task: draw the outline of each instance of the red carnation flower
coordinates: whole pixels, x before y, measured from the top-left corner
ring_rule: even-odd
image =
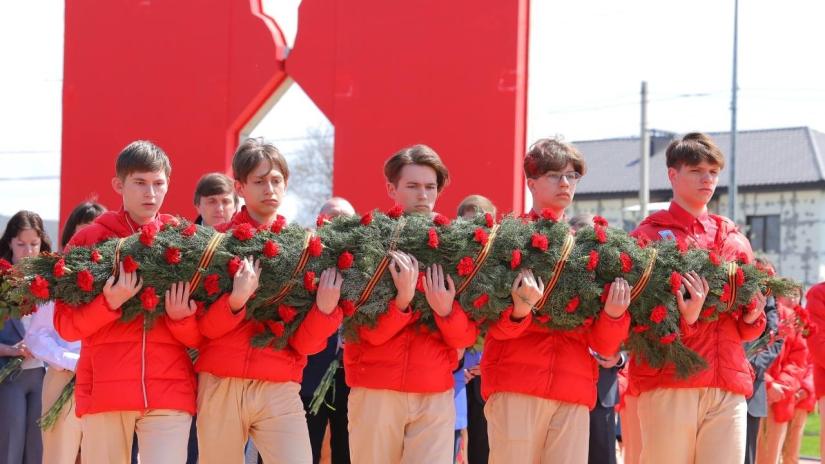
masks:
[[[479,309],[485,305],[489,302],[489,298],[488,294],[484,293],[480,295],[480,296],[473,300],[472,305],[477,309]]]
[[[129,273],[135,272],[139,268],[140,264],[130,255],[127,255],[122,261],[124,272]]]
[[[710,251],[708,255],[709,260],[713,265],[718,266],[721,264],[721,260],[719,256],[716,252],[712,251]]]
[[[273,258],[279,254],[279,248],[278,244],[268,239],[263,246],[263,254],[269,258]]]
[[[158,232],[157,227],[154,223],[150,223],[141,227],[140,232],[139,240],[143,245],[147,247],[151,247]]]
[[[185,237],[191,237],[196,233],[197,229],[197,225],[194,223],[190,223],[186,228],[181,231],[181,235]]]
[[[92,291],[94,280],[93,276],[88,269],[82,269],[77,275],[76,282],[78,286],[82,291],[87,292]]]
[[[607,239],[606,231],[605,231],[604,227],[602,227],[598,225],[594,226],[595,237],[597,241],[597,242],[602,244],[606,243]]]
[[[640,334],[645,332],[649,330],[649,326],[645,325],[636,325],[638,326],[634,326],[633,329],[634,333]]]
[[[363,215],[360,220],[360,224],[364,226],[368,226],[373,220],[373,212],[371,211]]]
[[[603,290],[600,296],[600,300],[602,304],[606,303],[612,283],[606,283],[603,288]]]
[[[276,337],[280,337],[284,334],[285,330],[285,325],[281,321],[266,320],[266,324],[269,329]]]
[[[596,215],[598,216],[594,216],[593,220],[594,226],[608,227],[608,222],[604,217],[600,216]]]
[[[676,243],[676,247],[678,251],[682,254],[685,254],[688,250],[688,246],[687,242],[681,240],[677,240]]]
[[[741,287],[745,282],[745,276],[743,271],[741,268],[737,268],[735,275],[735,284],[737,287]]]
[[[53,269],[53,273],[56,278],[64,277],[65,273],[65,261],[62,257],[54,264]]]
[[[650,240],[643,236],[639,236],[635,237],[637,245],[640,248],[645,248],[650,244]]]
[[[425,289],[424,285],[426,276],[424,272],[419,271],[419,272],[416,285],[416,291],[420,292],[421,293],[425,293]]]
[[[279,215],[277,215],[275,220],[270,227],[270,231],[277,234],[280,234],[282,230],[286,225],[286,220],[283,216]]]
[[[308,245],[308,249],[310,256],[317,257],[321,255],[323,250],[323,245],[321,241],[321,238],[317,236],[313,236],[310,240]]]
[[[386,212],[387,216],[393,219],[398,219],[402,215],[404,211],[402,207],[400,205],[396,205]]]
[[[12,268],[13,267],[12,263],[11,263],[5,259],[0,258],[0,272],[4,272]]]
[[[143,309],[149,312],[154,312],[159,302],[159,299],[154,288],[155,287],[146,287],[141,293],[140,298]]]
[[[522,261],[522,254],[520,250],[521,249],[514,249],[511,253],[511,259],[510,264],[511,270],[513,270],[517,269],[520,265]]]
[[[174,216],[171,216],[167,217],[163,217],[161,218],[161,222],[165,225],[176,227],[180,225],[180,221],[175,217]]]
[[[316,228],[320,229],[321,228],[322,228],[324,224],[330,221],[330,217],[324,214],[319,214],[316,219]]]
[[[493,215],[490,213],[485,213],[485,220],[486,226],[491,229],[494,225],[495,221]]]
[[[439,238],[437,232],[435,228],[430,228],[428,231],[428,245],[430,248],[437,249],[440,243]]]
[[[472,273],[474,266],[474,262],[473,258],[469,257],[463,257],[460,261],[457,266],[457,271],[459,276],[466,276]]]
[[[168,247],[165,252],[165,260],[168,264],[173,265],[181,263],[181,250],[177,248],[173,247]]]
[[[29,289],[31,294],[37,298],[42,299],[49,299],[49,284],[47,280],[38,274],[34,278],[30,284]]]
[[[737,256],[737,261],[738,261],[743,264],[750,264],[751,259],[749,255],[747,253],[743,252],[739,252]]]
[[[474,240],[483,246],[487,243],[489,237],[487,233],[484,229],[479,227],[479,228],[475,229],[474,234]]]
[[[97,249],[93,249],[95,250],[92,250],[90,258],[92,262],[97,263],[100,261],[102,257],[100,253]]]
[[[627,273],[631,271],[633,266],[633,262],[631,257],[626,253],[622,252],[620,255],[620,259],[622,267],[622,271],[623,273]]]
[[[548,248],[548,239],[545,235],[538,233],[533,233],[531,239],[531,246],[543,252],[546,252]]]
[[[357,308],[355,306],[353,302],[349,300],[343,299],[339,304],[342,310],[344,317],[350,317],[355,314]]]
[[[653,322],[658,324],[664,321],[667,315],[667,311],[666,307],[662,305],[658,305],[653,308],[650,315],[649,319]]]
[[[566,313],[571,313],[575,312],[578,308],[580,303],[580,299],[578,295],[572,298],[567,304],[565,308]]]
[[[353,254],[348,251],[344,251],[338,258],[337,265],[339,269],[344,270],[351,268],[354,262],[354,258]]]
[[[450,222],[449,218],[448,218],[442,214],[436,214],[433,219],[434,224],[438,226],[445,226],[449,224]]]
[[[290,323],[294,320],[297,315],[297,310],[292,307],[287,305],[281,304],[278,308],[278,313],[282,321],[286,323]]]
[[[309,292],[314,292],[317,288],[315,280],[315,273],[312,271],[307,271],[304,275],[303,280],[304,288]]]
[[[703,318],[709,318],[713,316],[716,311],[716,307],[717,306],[713,305],[703,309],[699,315]]]
[[[720,299],[720,301],[726,303],[730,302],[731,297],[732,297],[730,285],[726,283],[723,286],[722,296],[721,294]]]
[[[241,260],[238,256],[233,256],[227,263],[227,270],[229,277],[233,278],[240,268],[242,264]]]
[[[205,290],[208,296],[212,296],[220,291],[219,282],[219,278],[220,278],[218,274],[210,274],[204,279],[203,284]]]
[[[546,324],[552,320],[550,319],[552,319],[550,315],[545,313],[541,313],[541,314],[536,315],[535,318],[538,322],[542,324]]]
[[[600,258],[599,253],[595,250],[591,250],[589,254],[588,262],[586,266],[586,269],[591,272],[595,270],[598,265]]]
[[[677,337],[677,333],[670,333],[670,334],[660,337],[660,342],[663,344],[667,345],[671,344],[675,341]]]
[[[671,291],[675,296],[679,292],[682,284],[682,275],[674,271],[670,277],[670,281]]]
[[[252,225],[248,223],[243,223],[236,226],[233,231],[233,235],[237,240],[245,241],[253,238],[257,231],[257,229]]]
[[[556,221],[557,219],[552,210],[548,208],[545,208],[541,210],[541,217],[546,220],[552,221]]]

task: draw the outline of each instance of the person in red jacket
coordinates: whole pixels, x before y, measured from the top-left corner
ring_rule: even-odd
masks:
[[[426,269],[424,287],[426,299],[433,311],[437,329],[430,329],[417,323],[419,313],[411,307],[419,273],[416,257],[400,251],[391,252],[393,260],[389,267],[397,293],[373,328],[360,327],[356,340],[346,340],[344,352],[346,381],[351,388],[348,404],[351,458],[353,462],[378,464],[403,462],[418,463],[446,463],[452,461],[455,414],[453,395],[453,372],[458,366],[457,350],[472,345],[477,338],[477,328],[455,300],[455,286],[451,279],[438,264]],[[384,165],[388,195],[408,213],[432,214],[437,198],[449,180],[449,172],[435,151],[425,145],[416,145],[397,152]]]
[[[776,302],[780,320],[778,337],[785,339],[779,355],[764,374],[766,384],[767,398],[769,406],[768,416],[761,420],[758,439],[756,463],[775,463],[779,460],[789,423],[793,417],[798,398],[796,393],[800,390],[805,375],[808,355],[806,343],[802,333],[796,326],[796,313],[794,309],[799,304],[799,298],[790,298],[778,297]]]
[[[77,416],[81,418],[81,454],[83,463],[130,463],[134,431],[139,436],[141,461],[156,463],[180,463],[186,460],[191,415],[195,413],[195,378],[187,347],[199,347],[201,340],[194,314],[196,306],[189,298],[188,284],[175,283],[165,297],[166,315],[156,319],[151,327],[146,326],[142,315],[129,322],[121,321],[121,305],[141,291],[142,283],[137,271],[126,273],[121,262],[117,279],[114,275],[107,280],[102,293],[88,304],[73,307],[58,300],[55,307],[54,324],[59,335],[67,341],[81,341],[82,347],[77,365],[75,395]],[[77,232],[69,243],[68,248],[79,246],[92,247],[107,239],[132,235],[143,227],[158,228],[173,217],[158,213],[167,191],[171,169],[168,157],[161,148],[147,141],[136,141],[124,148],[118,156],[112,186],[122,197],[123,205],[120,210],[103,213],[90,225]]]
[[[781,461],[784,464],[798,464],[800,460],[800,450],[803,436],[808,416],[814,409],[816,405],[816,400],[813,377],[813,362],[809,353],[800,388],[795,395],[796,407],[795,405],[794,414],[788,425],[787,434],[782,446]],[[805,342],[807,346],[807,340]]]
[[[813,327],[813,334],[808,337],[808,348],[813,364],[813,375],[815,390],[815,396],[820,411],[825,411],[825,282],[821,282],[812,286],[806,294],[806,308]],[[825,456],[825,426],[820,430],[820,446],[821,456]]]
[[[766,299],[761,293],[755,297],[752,310],[743,312],[738,308],[723,314],[715,321],[699,319],[709,287],[707,282],[692,272],[683,275],[684,288],[677,295],[677,305],[681,315],[680,339],[707,362],[707,368],[687,378],[677,378],[673,364],[658,368],[652,367],[636,355],[632,356],[629,368],[630,390],[639,392],[638,407],[642,437],[641,463],[680,463],[707,462],[739,464],[744,462],[747,408],[745,398],[752,394],[753,374],[741,343],[759,338],[765,326],[764,310]],[[724,154],[706,134],[690,133],[670,144],[666,151],[667,174],[673,189],[673,199],[668,210],[659,211],[646,218],[632,234],[642,240],[674,239],[684,246],[691,246],[714,251],[727,260],[753,261],[753,255],[749,242],[730,219],[708,213],[707,206],[715,191],[724,162]]]
[[[333,268],[323,271],[318,286],[315,303],[283,349],[252,347],[252,338],[264,329],[260,323],[247,318],[245,305],[258,286],[260,266],[249,258],[242,260],[241,268],[236,275],[231,293],[223,295],[197,320],[200,331],[206,339],[194,368],[199,374],[197,424],[200,460],[202,464],[243,462],[245,445],[250,434],[264,462],[312,463],[312,455],[303,406],[299,395],[302,372],[307,362],[307,356],[321,351],[342,322],[343,313],[338,304],[343,277]],[[232,161],[236,192],[245,200],[245,206],[233,216],[230,222],[216,226],[216,231],[225,232],[241,224],[250,224],[256,227],[269,226],[280,219],[277,212],[286,192],[289,175],[288,164],[276,147],[259,139],[248,139],[239,146]],[[278,310],[290,311],[287,306]]]
[[[529,270],[513,286],[514,305],[503,312],[499,320],[491,326],[485,340],[485,353],[482,359],[482,393],[487,401],[485,408],[488,424],[491,463],[542,462],[586,463],[588,459],[589,439],[589,410],[594,407],[597,395],[598,366],[592,352],[607,359],[615,356],[628,333],[630,318],[626,311],[630,300],[630,287],[624,279],[617,279],[611,287],[603,312],[590,327],[567,331],[551,330],[538,323],[531,310],[544,291],[541,278],[535,279]],[[524,170],[534,206],[528,217],[534,219],[549,214],[557,220],[564,220],[564,211],[572,202],[577,183],[585,173],[585,162],[580,152],[573,146],[554,139],[540,139],[530,147],[524,161]],[[547,270],[537,270],[536,274],[546,276]]]

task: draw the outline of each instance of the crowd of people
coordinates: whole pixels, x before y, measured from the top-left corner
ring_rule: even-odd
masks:
[[[681,340],[705,359],[708,367],[687,378],[677,376],[672,365],[656,369],[637,355],[621,350],[630,330],[630,283],[619,277],[612,283],[599,316],[592,325],[572,331],[551,330],[535,322],[535,306],[543,295],[548,269],[521,269],[512,285],[512,305],[483,331],[458,304],[453,279],[438,264],[422,269],[414,255],[392,250],[389,270],[396,293],[374,327],[359,327],[355,338],[344,337],[339,299],[344,276],[333,267],[321,273],[313,307],[283,349],[253,347],[251,341],[262,327],[246,315],[246,304],[259,285],[260,264],[245,256],[228,292],[200,312],[188,282],[174,283],[164,296],[166,314],[149,327],[141,317],[123,322],[119,308],[143,287],[139,271],[127,272],[122,263],[93,302],[75,307],[59,299],[40,306],[33,315],[7,320],[0,331],[0,368],[18,356],[23,369],[0,384],[0,463],[241,463],[252,448],[264,463],[319,463],[327,432],[332,463],[616,463],[618,457],[626,463],[797,463],[804,420],[825,393],[825,354],[816,325],[825,318],[825,283],[809,288],[804,309],[801,296],[776,298],[758,294],[745,313],[723,313],[716,321],[701,317],[709,286],[702,276],[685,272],[677,297]],[[668,209],[647,216],[632,234],[643,241],[669,240],[712,251],[729,260],[755,260],[750,243],[731,220],[707,211],[726,160],[709,136],[693,132],[671,143],[665,154],[674,197]],[[65,223],[58,251],[93,246],[107,239],[132,235],[148,224],[160,225],[170,217],[160,212],[171,181],[171,163],[163,149],[147,141],[135,141],[118,153],[112,186],[123,200],[115,211],[90,201],[77,206]],[[232,162],[233,179],[218,173],[204,175],[193,194],[198,224],[223,232],[246,223],[261,228],[279,220],[278,211],[291,180],[288,164],[276,147],[260,139],[248,139],[239,145]],[[541,139],[528,148],[523,169],[533,206],[522,218],[570,222],[571,232],[592,223],[592,215],[566,216],[579,181],[586,173],[586,159],[574,146],[557,139]],[[417,144],[394,153],[384,164],[387,195],[409,214],[434,214],[438,198],[451,179],[447,168],[434,149]],[[0,257],[12,263],[54,249],[38,214],[22,210],[11,218],[0,240]],[[54,426],[41,431],[37,421],[72,380],[76,383],[74,397]],[[483,213],[498,214],[495,204],[475,193],[462,201],[455,216],[470,218]],[[411,304],[416,291],[422,291],[434,314],[435,328],[422,327]],[[339,366],[318,413],[310,411],[314,394],[330,365]],[[346,198],[330,198],[319,213],[329,217],[357,214]]]

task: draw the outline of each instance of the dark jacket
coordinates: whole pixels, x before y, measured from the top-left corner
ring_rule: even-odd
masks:
[[[780,354],[784,341],[780,339],[770,344],[748,358],[748,360],[753,368],[755,374],[755,378],[753,386],[753,395],[747,400],[748,408],[748,414],[754,417],[767,417],[767,401],[766,390],[764,380],[764,374],[774,361]],[[775,301],[773,297],[769,297],[765,310],[767,320],[764,334],[778,331],[779,320]],[[744,344],[746,352],[757,343],[757,341],[749,342]]]
[[[307,358],[307,364],[303,371],[303,378],[301,384],[300,396],[306,398],[312,398],[323,377],[330,365],[338,356],[338,333],[336,332],[328,338],[326,347],[322,351]]]
[[[7,319],[0,330],[0,343],[11,346],[15,345],[23,339],[25,334],[25,330],[19,319]],[[0,370],[13,358],[12,357],[0,356]]]
[[[618,381],[618,372],[624,365],[627,359],[627,355],[622,351],[621,358],[617,365],[611,368],[607,368],[599,367],[599,373],[597,385],[598,405],[607,408],[611,408],[615,407],[619,400]]]

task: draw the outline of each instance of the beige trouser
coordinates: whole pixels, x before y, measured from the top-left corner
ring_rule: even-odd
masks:
[[[785,440],[789,423],[787,422],[776,422],[773,410],[769,406],[768,411],[768,416],[760,420],[757,442],[756,464],[774,464],[778,463],[782,446]]]
[[[312,463],[312,454],[304,409],[299,395],[300,385],[294,382],[271,382],[260,380],[216,377],[208,373],[199,373],[197,428],[200,464],[239,464],[244,462],[244,447],[251,435],[264,463]]]
[[[808,412],[802,409],[795,409],[793,417],[789,424],[784,443],[782,446],[782,464],[798,464],[800,450],[804,429],[808,415]]]
[[[351,389],[348,400],[348,423],[351,461],[355,464],[449,464],[453,462],[454,443],[455,409],[452,389],[442,393],[412,393],[356,387]]]
[[[133,411],[118,411],[83,415],[81,419],[82,436],[81,447],[82,464],[130,464],[131,454],[134,434],[138,437],[140,462],[150,464],[179,464],[186,461],[188,440],[191,423],[191,415],[182,411],[163,409],[153,409],[145,412]]]
[[[659,464],[663,463],[674,464],[712,463],[717,464],[741,464],[745,458],[747,405],[743,395],[731,393],[717,388],[701,388],[679,389],[662,388],[642,393],[638,400],[638,408],[642,437],[641,463]]]
[[[485,413],[488,423],[488,434],[490,451],[489,460],[490,464],[537,463],[547,464],[556,463],[575,464],[588,462],[589,432],[589,409],[582,405],[551,400],[523,394],[505,392],[492,394],[485,406]]]
[[[66,403],[53,427],[42,431],[43,453],[43,462],[50,464],[75,464],[79,456],[81,440],[81,424],[75,413],[75,404],[72,396]],[[44,378],[42,392],[42,415],[46,414],[61,394],[63,389],[72,379],[74,372],[52,368],[48,368]]]
[[[623,460],[624,464],[639,464],[641,452],[641,431],[638,412],[638,396],[625,395],[624,402],[624,407],[620,412],[623,455]]]

